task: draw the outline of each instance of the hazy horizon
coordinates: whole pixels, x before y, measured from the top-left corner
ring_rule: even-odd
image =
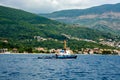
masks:
[[[50,13],[56,11],[62,10],[75,9],[84,9],[96,6],[98,6],[106,4],[113,4],[120,3],[120,1],[118,0],[114,0],[108,1],[104,0],[96,1],[98,0],[91,1],[93,0],[83,0],[85,1],[81,0],[76,0],[72,1],[66,0],[0,0],[0,4],[1,6],[5,6],[13,8],[20,9],[30,12],[35,13]]]

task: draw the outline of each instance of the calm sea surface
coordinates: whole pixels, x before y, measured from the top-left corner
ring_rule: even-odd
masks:
[[[120,56],[112,55],[78,55],[77,59],[37,59],[37,57],[42,56],[46,56],[45,54],[8,54],[0,54],[0,80],[120,80]],[[51,56],[52,55],[47,55],[47,56]]]

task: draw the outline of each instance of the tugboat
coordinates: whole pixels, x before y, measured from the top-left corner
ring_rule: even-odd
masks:
[[[66,47],[66,40],[64,40],[64,49],[59,52],[59,53],[55,55],[56,59],[76,59],[77,57],[78,56],[72,53],[74,52],[72,52],[68,49]]]

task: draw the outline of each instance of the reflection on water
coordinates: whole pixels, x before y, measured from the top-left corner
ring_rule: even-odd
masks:
[[[71,80],[119,80],[120,78],[120,56],[108,55],[78,55],[77,59],[38,59],[38,57],[45,56],[52,56],[54,55],[36,54],[1,54],[0,57],[0,80],[66,80],[64,79]]]

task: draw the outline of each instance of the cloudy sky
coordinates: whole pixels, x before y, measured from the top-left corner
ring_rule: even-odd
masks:
[[[11,7],[24,10],[27,11],[35,13],[50,13],[54,11],[62,10],[67,9],[81,9],[88,8],[94,6],[96,6],[104,4],[111,4],[120,3],[120,0],[0,0],[0,5]]]

